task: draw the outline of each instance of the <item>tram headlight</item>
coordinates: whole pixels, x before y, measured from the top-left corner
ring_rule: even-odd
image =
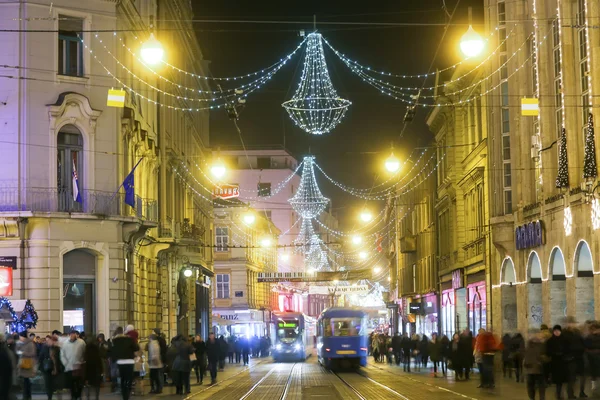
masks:
[[[275,348],[277,351],[281,351],[282,347],[282,346],[281,344],[277,344],[275,347]]]
[[[300,351],[302,347],[300,344],[296,344],[294,347],[296,351]]]

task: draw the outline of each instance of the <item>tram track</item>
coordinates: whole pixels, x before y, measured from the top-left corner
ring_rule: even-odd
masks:
[[[284,390],[279,400],[286,400],[290,390],[291,385],[292,385],[294,373],[295,368],[299,365],[301,366],[301,364],[297,363],[295,363],[292,367],[289,375],[285,385]]]
[[[255,393],[257,398],[264,398],[256,392],[264,387],[261,386],[266,386],[269,377],[274,373],[281,369],[283,364],[277,364],[272,368],[247,391],[239,400],[247,400],[251,398]],[[290,392],[290,388],[293,382],[293,378],[295,369],[300,363],[294,363],[291,368],[289,373],[283,386],[283,390],[278,398],[281,400],[285,400]],[[275,384],[271,384],[271,386],[278,386],[276,383]]]
[[[399,399],[406,400],[410,400],[409,398],[403,395],[392,388],[369,377],[359,371],[354,372],[356,373],[349,373],[354,376],[359,376],[365,379],[372,384],[379,388],[384,390],[388,393]],[[357,385],[350,382],[338,373],[330,370],[330,373],[337,377],[343,384],[347,387],[361,400],[371,399],[373,398],[372,394],[363,394],[365,389],[360,390],[356,388]]]

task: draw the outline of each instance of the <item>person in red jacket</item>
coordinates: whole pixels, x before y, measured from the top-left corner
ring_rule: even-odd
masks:
[[[481,329],[480,330],[476,340],[475,352],[481,354],[482,371],[481,372],[481,383],[480,387],[485,388],[495,388],[494,369],[494,356],[498,349],[498,344],[492,332]]]

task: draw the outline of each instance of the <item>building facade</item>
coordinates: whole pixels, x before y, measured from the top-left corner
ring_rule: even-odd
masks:
[[[435,198],[436,192],[435,155],[434,149],[429,149],[424,152],[422,159],[415,164],[415,168],[403,175],[397,189],[389,202],[385,215],[390,220],[395,213],[395,223],[390,226],[394,231],[390,235],[388,254],[391,261],[390,270],[390,296],[388,306],[392,312],[392,325],[397,326],[398,332],[428,334],[438,331],[438,318],[435,268],[436,252],[435,219]],[[390,307],[389,303],[394,303],[399,306]],[[413,166],[406,166],[409,170]]]
[[[178,177],[174,172],[183,155],[201,157],[208,143],[208,113],[187,114],[159,107],[156,103],[184,106],[183,102],[151,89],[150,85],[172,94],[174,89],[145,68],[133,54],[140,47],[139,38],[148,36],[148,28],[156,19],[173,20],[192,12],[188,1],[91,1],[78,2],[76,10],[69,1],[1,2],[0,8],[7,19],[1,22],[2,29],[14,30],[0,56],[2,64],[12,66],[10,74],[20,79],[7,79],[2,84],[7,97],[0,110],[2,146],[0,152],[7,165],[3,168],[0,201],[0,222],[5,228],[0,236],[0,256],[16,259],[11,299],[31,299],[39,314],[38,331],[67,330],[74,327],[87,332],[110,334],[116,326],[132,323],[144,334],[156,327],[170,335],[206,330],[210,327],[209,295],[197,302],[212,273],[211,201],[201,204],[194,199],[190,176]],[[201,52],[189,23],[181,22],[172,30],[156,33],[165,47],[180,50],[168,53],[169,61],[204,75]],[[107,91],[113,87],[128,87],[123,108],[107,107]],[[134,179],[135,198],[127,206],[121,184],[131,171]],[[183,278],[183,268],[194,269],[197,280]],[[118,78],[122,84],[117,84],[106,72]],[[46,30],[54,33],[31,32],[27,30]],[[196,315],[197,306],[206,311]]]
[[[267,272],[277,272],[278,238],[280,232],[271,221],[258,211],[256,219],[251,225],[244,223],[243,215],[249,210],[240,201],[237,206],[229,205],[222,208],[215,208],[215,277],[212,289],[213,301],[213,328],[217,334],[253,337],[255,335],[261,337],[269,332],[269,322],[271,318],[271,312],[279,310],[279,295],[271,289],[271,283],[257,283],[257,274]],[[240,232],[238,237],[232,237],[235,231]],[[265,240],[272,241],[267,246]]]
[[[488,73],[498,70],[489,80],[487,113],[489,121],[490,210],[492,241],[497,253],[490,261],[493,328],[498,333],[518,331],[524,332],[543,323],[550,325],[564,322],[566,316],[575,317],[579,323],[600,317],[600,297],[597,260],[600,255],[598,240],[597,156],[590,144],[598,148],[597,139],[587,129],[590,118],[599,118],[600,65],[596,61],[600,54],[600,32],[593,28],[600,15],[599,3],[588,0],[530,0],[520,3],[486,0],[488,30],[500,27],[493,46],[506,42],[492,58]],[[523,116],[520,111],[520,100],[524,97],[539,99],[539,116]],[[512,25],[515,20],[532,22]]]
[[[435,103],[441,105],[432,110],[427,119],[428,126],[434,135],[437,155],[437,181],[435,206],[437,245],[436,275],[439,283],[436,287],[439,299],[440,332],[450,337],[455,333],[468,329],[475,333],[481,328],[486,329],[491,316],[489,274],[490,258],[492,250],[487,222],[490,218],[489,207],[489,195],[490,187],[488,161],[486,98],[481,96],[484,90],[481,81],[484,75],[482,71],[465,75],[474,65],[465,64],[455,69],[436,96]]]

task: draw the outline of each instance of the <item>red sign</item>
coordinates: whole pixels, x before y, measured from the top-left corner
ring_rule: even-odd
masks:
[[[218,186],[215,186],[213,190],[213,197],[224,199],[236,198],[239,197],[239,185],[222,185]]]
[[[13,292],[13,272],[12,268],[0,267],[0,296],[4,297],[5,296],[12,296]]]

